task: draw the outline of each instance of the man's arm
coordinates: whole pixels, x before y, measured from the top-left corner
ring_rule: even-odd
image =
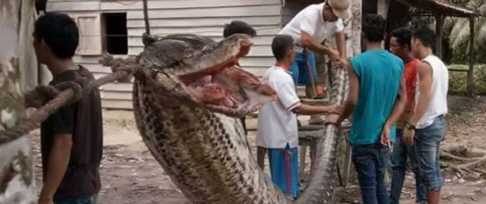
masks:
[[[337,105],[325,106],[312,106],[301,103],[296,93],[295,88],[291,82],[287,82],[282,84],[276,88],[277,97],[282,104],[287,110],[292,112],[296,114],[307,115],[319,114],[328,113],[335,113],[340,114],[342,107]]]
[[[400,85],[399,93],[397,97],[398,100],[395,103],[391,113],[386,122],[381,133],[381,136],[380,141],[383,146],[387,146],[390,147],[390,133],[391,135],[390,129],[393,124],[397,121],[403,112],[405,108],[407,101],[405,79],[406,78],[402,77]]]
[[[347,57],[346,43],[345,34],[344,32],[336,32],[335,34],[335,38],[338,51],[339,52],[342,59],[346,59]]]
[[[300,104],[292,110],[293,113],[301,115],[313,115],[318,114],[333,113],[338,114],[342,111],[342,107],[337,105],[325,106],[313,106],[304,104]]]
[[[317,53],[325,54],[326,55],[330,56],[330,58],[335,59],[339,57],[339,53],[336,51],[322,45],[314,40],[314,39],[310,34],[305,31],[302,31],[301,34],[301,38],[302,44],[304,47],[309,49]]]
[[[431,96],[432,78],[433,71],[431,66],[428,63],[422,62],[417,66],[417,70],[419,77],[419,87],[420,93],[416,107],[410,122],[415,126],[422,117],[428,108]]]
[[[345,103],[343,112],[339,117],[337,120],[337,124],[340,124],[342,121],[350,116],[354,110],[356,106],[358,101],[359,85],[359,80],[357,75],[351,64],[352,63],[347,63],[348,72],[349,78],[349,86],[348,97]]]
[[[63,179],[69,163],[73,143],[72,138],[72,134],[74,127],[74,118],[75,106],[73,105],[61,108],[50,116],[51,124],[53,128],[53,136],[47,139],[52,140],[52,146],[50,150],[50,153],[47,159],[47,166],[43,182],[43,187],[39,199],[39,203],[43,204],[46,203],[51,204],[54,195]]]
[[[385,124],[385,127],[389,129],[400,117],[404,110],[407,102],[407,97],[406,90],[405,79],[406,78],[402,77],[400,87],[398,98],[399,99],[395,102],[394,107],[391,114],[387,120]]]
[[[48,165],[46,175],[44,178],[44,184],[40,196],[40,201],[52,201],[53,197],[59,186],[62,180],[67,169],[70,157],[72,146],[72,134],[57,134],[53,136],[53,145],[51,149],[47,164]]]

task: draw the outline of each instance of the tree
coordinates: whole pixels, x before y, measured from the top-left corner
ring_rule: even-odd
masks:
[[[469,43],[470,33],[470,24],[469,19],[465,18],[447,18],[444,23],[444,35],[448,39],[448,43],[452,53],[451,63],[468,63],[470,41]],[[475,39],[474,47],[476,55],[474,57],[482,63],[486,63],[486,52],[481,51],[486,45],[486,18],[481,16],[486,16],[486,0],[454,0],[453,2],[457,4],[462,5],[473,10],[482,17],[476,18],[476,22],[474,27],[475,35],[474,37]]]
[[[25,61],[35,59],[32,55],[27,56],[23,50],[29,49],[33,49],[31,44],[25,37],[25,33],[31,30],[34,16],[34,0],[0,0],[0,34],[0,127],[0,131],[7,129],[7,130],[20,123],[24,117],[25,112],[21,87],[21,70],[25,70],[21,65],[26,65]],[[25,135],[16,139],[0,143],[0,203],[8,203],[25,204],[36,203],[36,189],[34,183],[34,177],[31,145],[28,136]]]

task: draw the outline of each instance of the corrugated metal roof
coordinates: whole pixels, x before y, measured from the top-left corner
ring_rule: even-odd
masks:
[[[440,12],[445,15],[461,17],[469,17],[474,16],[476,15],[474,11],[452,3],[446,0],[397,0],[397,1],[408,5],[414,7],[428,10],[432,10]]]

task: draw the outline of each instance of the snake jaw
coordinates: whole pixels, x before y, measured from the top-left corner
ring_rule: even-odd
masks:
[[[179,98],[189,99],[197,105],[201,105],[212,111],[222,113],[234,117],[240,117],[254,111],[268,101],[275,100],[276,96],[274,90],[267,85],[263,85],[255,75],[236,66],[238,59],[247,55],[253,45],[249,35],[235,34],[217,43],[206,37],[190,35],[177,35],[161,38],[147,46],[139,58],[145,73],[153,72],[160,77],[149,77],[163,86],[159,89],[168,102],[173,102]],[[171,76],[166,77],[161,75]]]
[[[187,81],[182,77],[163,72],[157,72],[155,79],[160,87],[159,91],[172,96],[171,100],[175,102],[178,98],[191,101],[196,105],[201,105],[209,110],[227,115],[231,117],[242,117],[256,111],[266,102],[276,100],[276,93],[273,88],[268,85],[261,83],[257,77],[246,71],[236,66],[232,66],[226,68],[219,72],[213,75],[204,75],[191,81]]]

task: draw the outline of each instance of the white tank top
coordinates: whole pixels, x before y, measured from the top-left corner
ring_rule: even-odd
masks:
[[[427,127],[431,125],[436,117],[447,114],[448,110],[447,101],[447,97],[449,81],[449,75],[447,67],[436,55],[430,55],[425,58],[421,61],[428,63],[432,68],[433,73],[432,74],[433,79],[432,83],[431,92],[431,96],[429,104],[426,111],[422,117],[419,121],[416,126],[417,129],[422,129]],[[416,95],[417,103],[420,95],[419,84],[417,84]],[[420,83],[419,80],[417,80],[417,83]]]

